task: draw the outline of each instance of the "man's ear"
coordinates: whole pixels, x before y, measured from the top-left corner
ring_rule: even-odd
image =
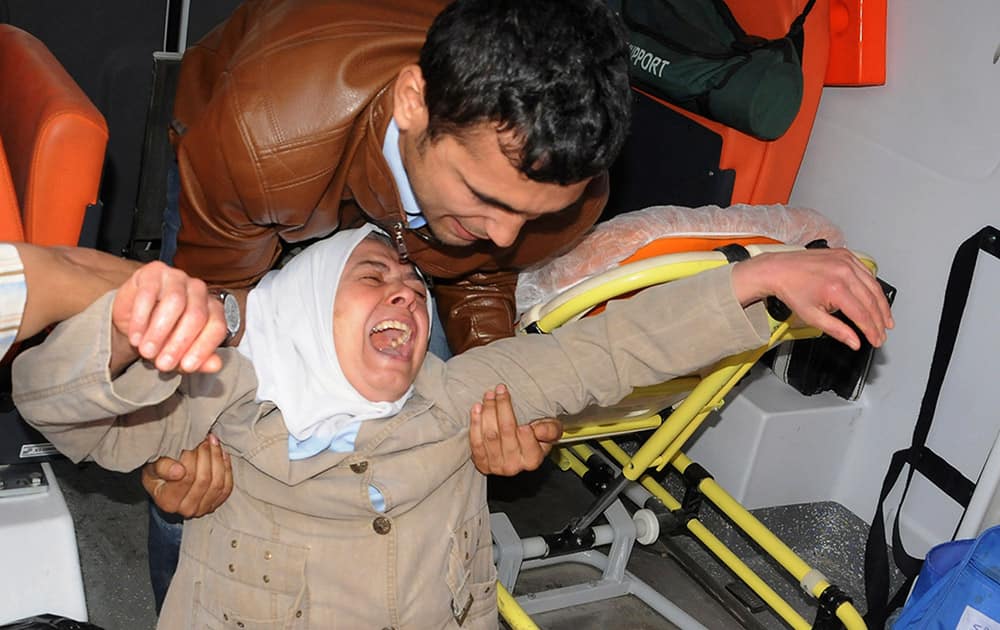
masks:
[[[424,98],[424,90],[425,84],[420,67],[414,64],[403,67],[400,71],[394,84],[393,105],[393,114],[400,131],[420,134],[425,130],[428,124],[428,112]]]

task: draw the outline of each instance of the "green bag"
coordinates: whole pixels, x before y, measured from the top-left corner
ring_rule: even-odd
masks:
[[[816,1],[809,0],[784,37],[772,40],[746,34],[723,0],[621,0],[621,14],[629,34],[631,80],[640,88],[681,107],[763,140],[774,140],[786,132],[799,111],[803,90],[801,63],[804,20]]]

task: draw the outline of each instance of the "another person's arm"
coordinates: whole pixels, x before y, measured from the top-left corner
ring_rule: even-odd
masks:
[[[204,284],[156,262],[137,271],[116,294],[105,295],[81,314],[58,326],[41,345],[22,353],[14,363],[14,400],[23,416],[42,431],[63,453],[77,461],[89,456],[110,469],[130,470],[146,462],[149,457],[195,448],[199,436],[205,436],[214,420],[214,406],[231,404],[216,397],[191,396],[189,392],[213,385],[215,377],[192,376],[189,382],[175,372],[164,374],[153,366],[164,357],[155,355],[148,361],[137,361],[142,352],[129,339],[138,338],[142,347],[155,326],[166,326],[164,349],[169,349],[176,337],[194,339],[214,349],[225,333],[220,304],[205,293]],[[237,362],[221,366],[240,383],[226,393],[239,397],[252,390]],[[219,369],[220,358],[210,351],[194,369]],[[175,309],[178,294],[189,300],[181,310]],[[144,295],[163,296],[150,308]],[[182,291],[177,291],[172,280],[183,277]],[[146,328],[133,328],[140,321],[148,322]]]
[[[139,263],[88,248],[38,246],[25,243],[11,243],[17,250],[23,266],[27,292],[27,298],[21,323],[17,335],[18,341],[32,336],[48,326],[68,318],[82,311],[104,293],[118,287],[139,267]]]
[[[111,368],[113,374],[140,357],[150,361],[162,372],[178,371],[183,373],[219,371],[221,360],[215,352],[225,337],[227,332],[220,302],[210,295],[204,282],[159,262],[153,262],[139,268],[121,286],[115,298],[111,315],[113,324]]]
[[[204,284],[160,263],[155,263],[142,267],[138,262],[124,259],[93,249],[73,247],[48,247],[12,242],[20,257],[27,290],[23,313],[16,337],[20,340],[33,336],[47,327],[80,313],[102,295],[115,288],[122,287],[118,302],[134,328],[134,342],[141,343],[140,354],[145,358],[155,358],[157,367],[166,372],[179,367],[184,372],[217,369],[217,360],[205,363],[212,357],[220,339],[218,329],[202,335],[205,323],[209,321]]]

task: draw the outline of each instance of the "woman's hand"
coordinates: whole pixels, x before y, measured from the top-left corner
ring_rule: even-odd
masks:
[[[485,392],[482,403],[477,403],[470,412],[470,443],[473,461],[477,469],[484,474],[512,476],[524,471],[534,470],[538,468],[561,436],[563,431],[561,422],[553,418],[539,419],[525,425],[517,424],[509,393],[505,385],[500,384],[494,390]]]

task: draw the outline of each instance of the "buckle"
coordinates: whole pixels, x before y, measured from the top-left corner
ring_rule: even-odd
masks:
[[[459,626],[462,626],[473,603],[473,597],[470,592],[464,606],[459,607],[454,598],[451,603],[453,616]]]

